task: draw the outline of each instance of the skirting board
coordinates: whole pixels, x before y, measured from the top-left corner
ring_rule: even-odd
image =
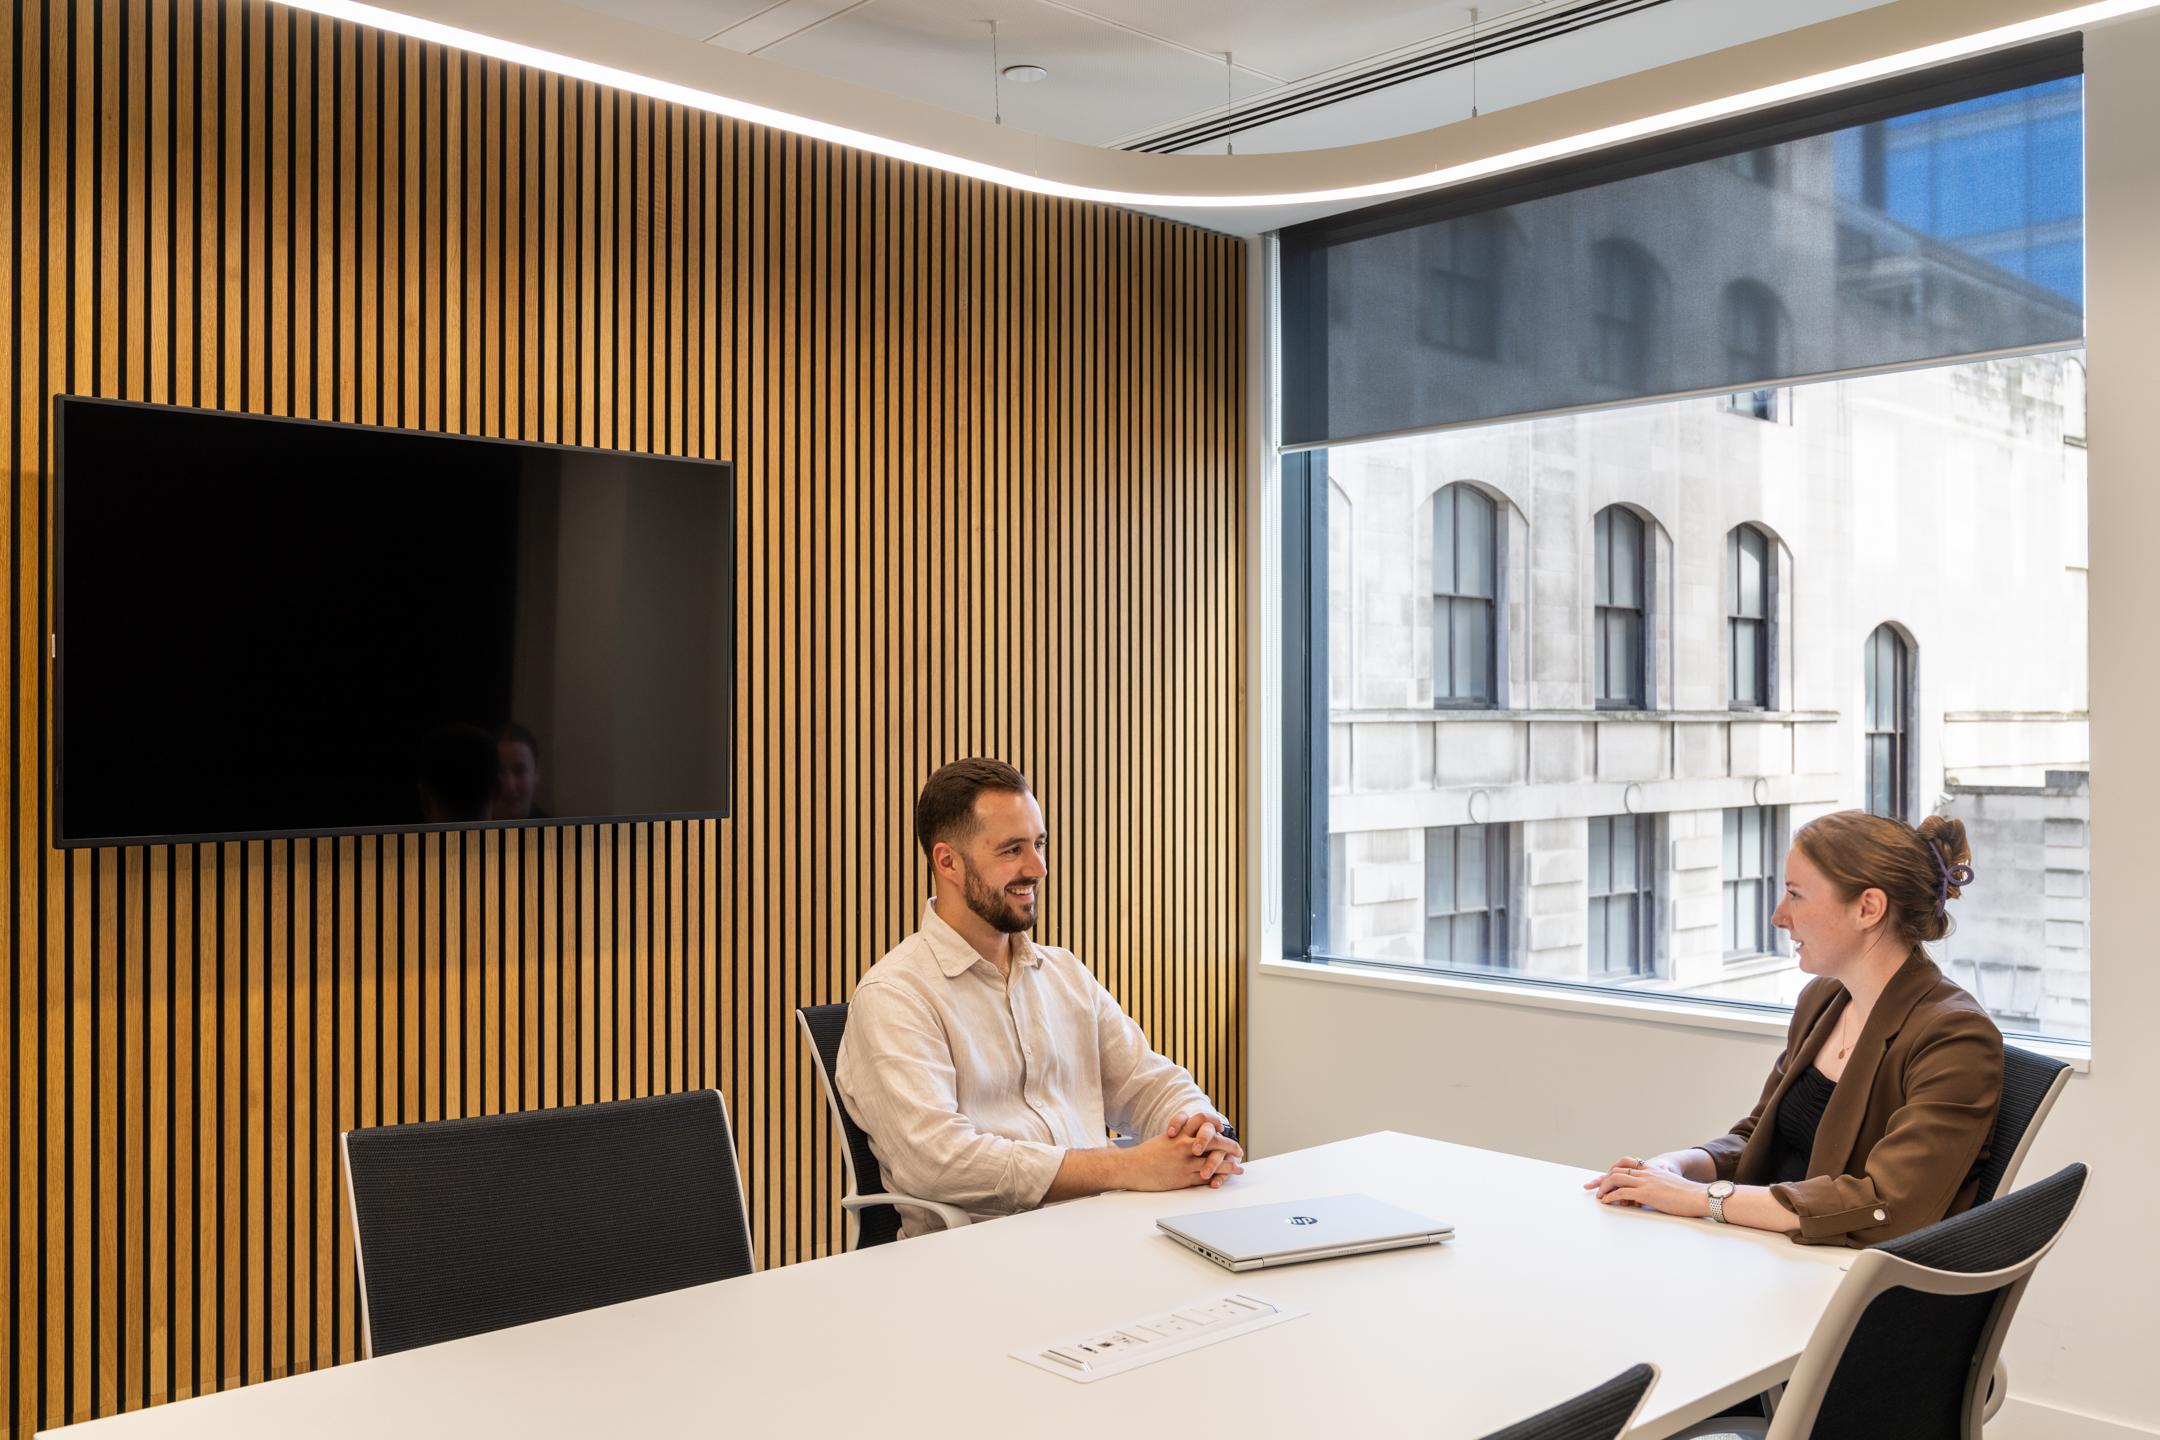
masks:
[[[2107,1418],[2018,1397],[2013,1390],[1995,1419],[1985,1426],[1985,1440],[2139,1440],[2160,1435],[2160,1430],[2123,1420]]]

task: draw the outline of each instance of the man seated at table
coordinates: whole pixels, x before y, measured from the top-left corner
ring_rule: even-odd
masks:
[[[1220,1184],[1241,1170],[1242,1149],[1224,1131],[1228,1124],[1183,1067],[1153,1052],[1140,1028],[1072,952],[1031,942],[1046,873],[1047,834],[1041,810],[1020,772],[999,760],[966,759],[943,766],[924,787],[916,807],[916,837],[932,866],[935,887],[918,930],[873,966],[857,985],[836,1068],[840,1095],[869,1137],[889,1189],[991,1217],[1115,1189],[1159,1191]],[[903,1239],[939,1228],[931,1213],[903,1206]],[[1107,1145],[1107,1125],[1144,1139],[1125,1149]]]

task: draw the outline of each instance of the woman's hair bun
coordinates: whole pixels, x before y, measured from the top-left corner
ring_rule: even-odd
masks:
[[[1946,875],[1952,867],[1970,865],[1972,854],[1962,820],[1931,814],[1916,827],[1919,837],[1938,853]],[[1962,886],[1953,883],[1947,885],[1948,898],[1961,898]]]

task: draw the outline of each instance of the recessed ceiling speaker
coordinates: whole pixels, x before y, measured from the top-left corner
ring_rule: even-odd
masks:
[[[1044,80],[1047,76],[1047,72],[1043,67],[1032,65],[1013,65],[1005,68],[1002,72],[1004,79],[1018,83],[1032,83]]]

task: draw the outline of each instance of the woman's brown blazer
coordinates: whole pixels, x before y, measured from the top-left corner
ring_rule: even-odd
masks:
[[[2002,1091],[2003,1055],[2001,1033],[1977,1001],[1943,975],[1917,946],[1884,990],[1856,1042],[1817,1129],[1805,1181],[1770,1186],[1773,1195],[1802,1220],[1796,1242],[1863,1248],[1917,1230],[1968,1209],[1974,1202],[1980,1164],[1986,1159]],[[1719,1177],[1741,1184],[1765,1184],[1773,1172],[1777,1111],[1792,1080],[1812,1065],[1850,1000],[1843,984],[1818,977],[1803,990],[1795,1006],[1786,1049],[1773,1068],[1757,1107],[1727,1134],[1702,1146],[1714,1159]]]

